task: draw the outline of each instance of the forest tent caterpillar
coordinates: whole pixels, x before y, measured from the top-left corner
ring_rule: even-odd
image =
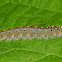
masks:
[[[28,39],[26,38],[30,39],[37,38],[42,38],[55,37],[61,37],[62,35],[62,27],[60,26],[53,26],[47,27],[43,27],[29,26],[23,26],[21,27],[12,28],[10,29],[1,31],[0,34],[0,40],[8,39],[6,40],[16,39],[17,40],[22,38],[23,39]]]

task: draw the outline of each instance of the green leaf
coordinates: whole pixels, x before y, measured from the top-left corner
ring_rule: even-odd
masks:
[[[36,26],[46,27],[48,26],[57,25],[61,26],[62,24],[62,0],[0,0],[0,31],[3,30],[8,29],[13,27],[22,26],[31,26],[29,25]],[[55,38],[41,39],[31,39],[33,40],[26,39],[28,40],[21,39],[17,40],[7,41],[6,40],[0,41],[0,62],[62,62],[62,37],[53,37]]]

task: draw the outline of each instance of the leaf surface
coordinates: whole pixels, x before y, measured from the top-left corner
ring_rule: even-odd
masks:
[[[61,26],[62,24],[62,0],[0,0],[0,31],[3,30],[5,30],[13,27],[24,26],[36,26],[45,27],[57,25]],[[28,40],[21,39],[17,40],[7,41],[6,40],[0,41],[0,62],[61,62],[62,60],[62,37],[53,37],[55,38],[41,39],[31,39],[33,40],[26,39]]]

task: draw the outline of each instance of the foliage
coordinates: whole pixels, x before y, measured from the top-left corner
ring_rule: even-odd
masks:
[[[13,27],[24,26],[31,26],[29,25],[36,26],[41,26],[45,27],[53,25],[57,25],[61,26],[62,24],[62,0],[0,0],[0,31],[3,30],[8,29]],[[0,41],[0,62],[61,62],[62,60],[62,37],[54,37],[56,38],[40,39],[34,39],[30,40],[28,39],[26,40],[22,39],[18,40],[6,41],[7,40]]]

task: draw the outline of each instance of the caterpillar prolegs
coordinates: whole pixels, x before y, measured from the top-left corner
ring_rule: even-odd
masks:
[[[36,38],[40,39],[43,38],[56,37],[61,37],[62,35],[62,27],[60,26],[53,26],[47,27],[43,27],[29,26],[24,26],[20,27],[12,28],[10,29],[1,31],[0,34],[0,40],[6,40],[4,39],[8,40],[15,39],[17,40],[22,38],[23,39],[28,39],[26,38],[31,39]]]

